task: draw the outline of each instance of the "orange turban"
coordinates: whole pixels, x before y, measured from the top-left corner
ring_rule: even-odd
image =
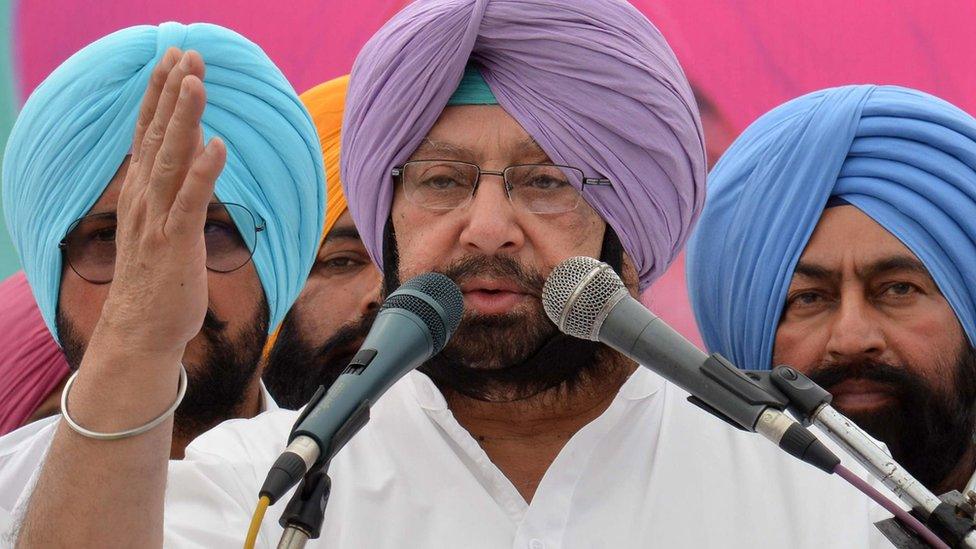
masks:
[[[300,95],[300,99],[309,111],[319,136],[326,171],[327,201],[325,222],[322,236],[323,240],[339,218],[348,208],[339,177],[339,149],[341,125],[349,77],[345,75],[318,85]]]
[[[318,85],[298,96],[309,112],[319,136],[325,166],[327,197],[325,218],[320,245],[338,220],[347,209],[347,203],[343,192],[339,175],[339,149],[341,125],[349,77],[345,75]],[[265,347],[265,359],[276,341],[280,327],[268,337]]]

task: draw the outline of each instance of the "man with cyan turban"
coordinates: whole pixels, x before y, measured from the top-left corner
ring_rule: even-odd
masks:
[[[343,76],[316,86],[299,96],[309,112],[318,132],[327,176],[327,204],[321,246],[304,288],[276,334],[268,342],[269,354],[263,377],[269,391],[282,408],[297,409],[305,405],[320,385],[330,386],[346,366],[367,334],[379,305],[380,273],[372,263],[349,213],[339,177],[339,150],[340,130],[349,77]]]
[[[211,24],[128,27],[88,45],[56,69],[30,96],[11,131],[3,164],[2,201],[10,232],[46,325],[62,346],[74,373],[66,387],[64,416],[37,436],[54,437],[29,504],[19,542],[29,547],[73,544],[118,545],[117,532],[149,536],[140,517],[160,512],[168,457],[180,458],[188,441],[225,419],[252,416],[273,404],[262,392],[259,366],[263,345],[299,293],[314,260],[323,221],[325,176],[314,126],[290,85],[259,47],[234,32]],[[73,520],[82,515],[113,517],[110,528]],[[129,451],[149,452],[162,458],[151,465],[130,459]]]
[[[899,87],[863,85],[821,90],[788,102],[760,118],[725,153],[710,176],[708,203],[689,247],[687,276],[693,307],[707,346],[744,368],[767,369],[774,364],[792,364],[834,394],[834,405],[890,447],[894,458],[935,493],[964,488],[976,469],[976,240],[976,118],[926,93]]]
[[[756,437],[735,430],[687,403],[681,390],[602,345],[560,335],[541,310],[540,290],[552,267],[570,256],[601,257],[617,269],[634,295],[654,281],[681,249],[703,203],[705,152],[691,89],[664,38],[635,8],[620,0],[545,1],[541,0],[419,0],[392,18],[365,46],[353,67],[343,124],[342,175],[350,210],[374,261],[383,269],[386,290],[425,271],[441,271],[456,280],[464,294],[465,316],[443,353],[399,381],[371,407],[369,423],[330,461],[331,489],[319,547],[864,547],[883,543],[871,524],[874,506],[835,478],[828,478]],[[233,547],[241,545],[265,474],[285,445],[296,412],[272,412],[247,421],[225,423],[193,441],[180,468],[169,471],[164,541],[171,546]],[[281,536],[281,501],[264,516],[256,546],[269,547]]]

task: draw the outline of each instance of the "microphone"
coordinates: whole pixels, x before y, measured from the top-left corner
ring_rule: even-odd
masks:
[[[591,257],[572,257],[557,265],[545,282],[542,299],[546,314],[562,332],[578,338],[602,342],[690,393],[689,401],[741,429],[759,433],[792,455],[831,474],[841,461],[809,431],[782,411],[786,405],[719,354],[706,355],[632,297],[619,277],[609,265]]]
[[[459,325],[463,310],[463,296],[457,285],[445,275],[429,272],[411,279],[386,298],[366,338],[346,369],[328,389],[320,387],[296,422],[289,439],[289,444],[273,465],[260,492],[273,503],[311,471],[324,465],[369,421],[369,407],[399,379],[442,350]]]

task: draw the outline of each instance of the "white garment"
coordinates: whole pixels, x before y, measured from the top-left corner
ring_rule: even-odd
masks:
[[[607,410],[570,439],[549,468],[529,505],[451,413],[439,391],[426,376],[414,371],[395,385],[373,408],[371,421],[335,458],[330,469],[333,485],[321,538],[308,547],[337,548],[592,548],[661,547],[838,548],[891,547],[871,523],[890,516],[838,477],[830,476],[787,455],[757,435],[737,431],[686,402],[686,393],[641,367],[625,384]],[[240,548],[265,475],[284,444],[297,412],[279,411],[247,420],[229,421],[197,438],[187,449],[186,459],[170,466],[165,519],[166,547]],[[277,522],[290,494],[267,512],[257,546],[274,547],[283,531]]]
[[[18,522],[16,518],[22,513],[40,472],[40,467],[54,437],[61,415],[57,414],[26,425],[0,438],[0,547],[6,547],[13,544],[11,536],[14,525]],[[261,381],[260,386],[261,395],[260,412],[275,411],[280,409]]]

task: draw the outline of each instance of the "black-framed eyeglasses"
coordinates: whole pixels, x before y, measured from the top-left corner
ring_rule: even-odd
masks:
[[[465,206],[473,200],[482,175],[502,176],[508,198],[515,207],[534,214],[557,214],[575,210],[580,204],[583,189],[587,186],[612,186],[608,178],[587,178],[580,169],[568,166],[548,164],[525,164],[508,166],[502,172],[483,170],[476,164],[452,160],[412,160],[392,169],[391,175],[401,181],[407,201],[429,210],[450,210]]]
[[[239,269],[251,259],[257,243],[257,234],[265,230],[265,221],[242,205],[231,203],[211,203],[208,207],[207,218],[204,229],[207,269],[215,272],[228,273]],[[106,212],[82,217],[73,222],[59,245],[65,259],[73,271],[86,281],[96,284],[105,284],[113,281],[116,253],[115,237],[117,224],[116,212]]]

